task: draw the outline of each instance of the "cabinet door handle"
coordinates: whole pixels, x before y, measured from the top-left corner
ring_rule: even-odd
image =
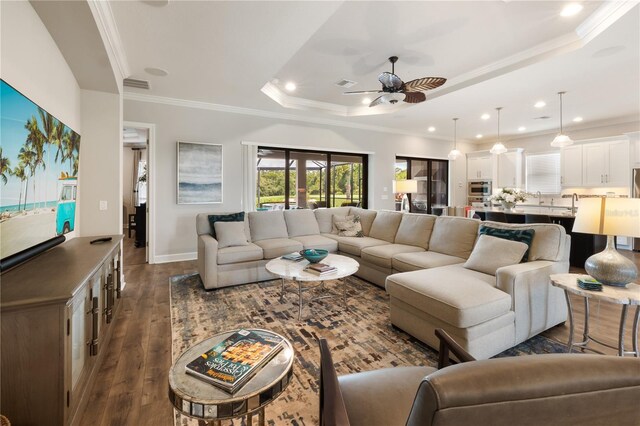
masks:
[[[605,183],[608,183],[609,181],[608,174],[603,175],[605,176]]]
[[[92,302],[92,338],[90,348],[90,356],[96,356],[98,353],[98,338],[99,316],[99,297],[93,297]]]
[[[563,184],[564,180],[562,175],[560,178],[561,184]]]
[[[118,300],[121,296],[121,260],[119,259],[118,258],[115,270],[116,278],[116,293]]]
[[[107,281],[105,286],[106,292],[106,307],[105,311],[106,317],[106,324],[110,323],[112,319],[114,300],[114,288],[113,275],[112,273],[107,276]]]
[[[605,183],[603,181],[603,176],[601,173],[601,183]]]

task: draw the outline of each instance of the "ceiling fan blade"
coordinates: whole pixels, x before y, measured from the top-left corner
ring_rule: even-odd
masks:
[[[426,95],[422,92],[405,92],[406,98],[405,96],[404,102],[411,103],[417,103],[424,102],[426,99]]]
[[[380,96],[372,101],[369,105],[369,107],[373,107],[383,103],[383,96]]]
[[[351,95],[368,94],[379,93],[383,93],[383,91],[381,90],[367,90],[363,91],[357,91],[343,92],[344,95]]]
[[[392,73],[387,72],[383,72],[383,73],[379,75],[378,79],[382,84],[385,88],[398,90],[402,87],[403,83],[401,79],[396,75]]]
[[[434,89],[441,86],[446,82],[446,78],[434,77],[426,77],[422,78],[416,79],[410,81],[405,84],[403,89],[406,91],[416,92]]]

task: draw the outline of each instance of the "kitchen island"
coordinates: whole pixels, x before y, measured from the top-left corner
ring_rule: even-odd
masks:
[[[571,235],[570,264],[572,266],[583,268],[587,258],[594,254],[603,250],[606,245],[606,236],[578,233],[574,233],[572,230],[575,219],[575,215],[571,214],[571,211],[567,209],[567,212],[553,211],[551,208],[548,214],[551,222],[560,225],[564,227],[568,235]],[[477,216],[483,221],[485,220],[487,211],[504,212],[507,218],[507,223],[525,224],[525,216],[527,213],[538,214],[546,214],[539,211],[533,212],[518,210],[511,212],[505,212],[500,208],[481,208],[475,210]]]

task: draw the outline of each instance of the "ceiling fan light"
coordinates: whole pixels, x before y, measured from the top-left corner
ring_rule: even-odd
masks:
[[[554,138],[554,139],[551,143],[552,148],[553,147],[562,148],[573,144],[574,143],[572,139],[567,135],[560,133]]]
[[[490,153],[493,154],[497,154],[497,155],[505,153],[508,151],[504,144],[501,142],[496,142],[490,150]]]
[[[461,157],[462,155],[462,154],[459,150],[454,148],[453,151],[452,149],[448,155],[448,159],[454,161]]]
[[[403,93],[396,92],[398,93],[389,93],[382,95],[382,99],[381,99],[383,103],[392,104],[394,104],[405,99],[406,95]]]

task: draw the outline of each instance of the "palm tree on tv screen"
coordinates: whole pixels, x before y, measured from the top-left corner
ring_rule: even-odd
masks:
[[[18,156],[19,164],[24,170],[29,169],[29,174],[26,178],[24,204],[24,208],[26,209],[28,193],[28,189],[29,177],[35,176],[35,154],[30,148],[28,142],[25,142],[25,144],[20,150]]]
[[[69,159],[70,167],[70,172],[72,172],[72,176],[77,176],[78,170],[79,157],[80,139],[80,135],[72,130],[68,135],[70,135],[65,140],[66,145],[67,157],[65,158]]]
[[[62,164],[67,158],[68,153],[67,150],[69,134],[63,122],[57,121],[55,128],[55,133],[52,143],[57,148],[54,160],[57,164],[59,157]]]
[[[13,171],[13,175],[19,179],[20,179],[21,183],[20,184],[20,192],[19,199],[18,210],[21,210],[22,205],[22,201],[23,189],[25,180],[28,180],[28,176],[26,172],[25,164],[21,162],[18,166],[15,167]]]
[[[26,140],[25,147],[30,153],[28,157],[28,164],[30,172],[30,175],[33,179],[33,186],[34,208],[36,203],[36,179],[35,179],[37,168],[41,164],[44,170],[47,166],[44,162],[44,153],[45,137],[39,128],[35,116],[32,116],[25,125],[25,127],[29,132]]]
[[[4,184],[6,185],[8,181],[8,175],[9,177],[12,173],[12,172],[10,168],[10,162],[9,158],[3,156],[2,147],[0,147],[0,177]]]

